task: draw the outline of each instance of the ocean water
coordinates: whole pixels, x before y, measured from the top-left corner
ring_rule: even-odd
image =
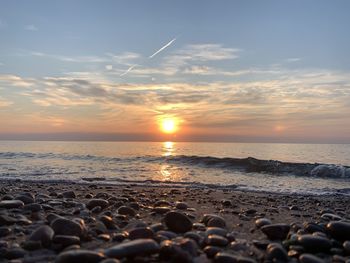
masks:
[[[279,144],[257,143],[196,143],[162,142],[68,142],[36,141],[0,141],[0,179],[13,180],[12,179],[50,181],[96,182],[110,184],[129,184],[133,183],[151,185],[157,185],[170,184],[176,186],[203,187],[228,187],[243,190],[294,193],[321,194],[343,194],[350,195],[350,144]]]

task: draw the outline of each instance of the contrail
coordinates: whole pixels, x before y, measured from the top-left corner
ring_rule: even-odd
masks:
[[[154,53],[150,56],[148,57],[151,58],[152,58],[165,49],[171,45],[176,39],[175,37],[174,39],[173,39],[169,42]]]
[[[136,65],[132,65],[134,66],[130,66],[124,73],[120,74],[120,76],[123,76],[130,72],[132,69],[136,67]]]

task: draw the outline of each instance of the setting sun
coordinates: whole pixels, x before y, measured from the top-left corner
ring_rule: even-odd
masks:
[[[175,120],[176,119],[164,119],[163,121],[162,119],[161,126],[161,130],[165,133],[174,133],[177,129],[177,124]]]

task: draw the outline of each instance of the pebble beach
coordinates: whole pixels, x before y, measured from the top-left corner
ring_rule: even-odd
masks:
[[[332,195],[325,196],[246,192],[230,189],[157,187],[130,185],[114,185],[40,182],[8,181],[1,181],[0,192],[0,262],[26,262],[87,263],[140,262],[298,262],[304,263],[333,262],[350,263],[350,196]]]

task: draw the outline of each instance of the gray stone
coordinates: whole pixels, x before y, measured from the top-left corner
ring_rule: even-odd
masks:
[[[298,237],[298,240],[299,244],[303,246],[306,251],[321,252],[328,252],[332,245],[331,241],[327,238],[324,237],[307,234],[306,235],[302,235]]]
[[[39,241],[43,247],[49,247],[51,243],[52,239],[54,235],[54,231],[50,226],[46,225],[42,226],[41,226],[32,232],[33,233],[29,236],[29,240],[32,241]]]
[[[160,248],[159,246],[154,240],[150,239],[138,239],[129,242],[125,242],[114,246],[105,250],[105,255],[109,257],[116,258],[120,259],[126,257],[131,257],[148,255],[153,254],[158,252]]]
[[[210,235],[214,234],[215,235],[226,236],[228,232],[227,230],[222,228],[216,227],[208,227],[205,232],[206,235]]]
[[[122,206],[118,208],[118,211],[117,209],[118,214],[130,216],[132,217],[136,215],[136,213],[134,209],[130,207],[126,206]]]
[[[80,238],[78,236],[60,235],[55,235],[53,239],[53,243],[60,244],[64,247],[68,247],[68,246],[80,244]]]
[[[56,259],[54,263],[97,263],[105,259],[104,255],[102,253],[88,250],[78,249],[77,250],[73,250],[65,251],[59,254]]]
[[[287,252],[280,244],[276,243],[272,243],[268,245],[266,250],[267,254],[267,258],[273,261],[274,262],[286,262],[288,261],[288,257]]]
[[[205,242],[207,245],[218,246],[225,246],[229,243],[227,239],[222,236],[213,234],[206,237]]]
[[[170,211],[165,215],[164,220],[165,224],[168,228],[170,230],[176,233],[184,233],[191,230],[192,228],[192,223],[190,219],[185,215],[181,213],[174,211]]]
[[[350,223],[346,222],[338,221],[335,221],[328,223],[326,227],[327,232],[334,238],[338,240],[345,240],[349,239],[350,235]]]
[[[325,261],[318,257],[314,255],[305,253],[301,255],[300,254],[299,261],[301,263],[325,263]]]
[[[226,223],[224,219],[221,217],[217,215],[211,214],[205,214],[202,219],[202,222],[208,227],[217,227],[224,228],[226,227]]]
[[[107,207],[109,206],[109,202],[103,199],[91,199],[86,205],[86,207],[90,210],[91,210],[96,207],[98,207],[98,206],[102,208],[102,209]]]
[[[142,239],[153,238],[154,234],[152,230],[148,227],[147,228],[141,227],[137,228],[135,228],[129,231],[129,239],[133,240],[136,239]]]
[[[263,226],[260,228],[263,233],[271,240],[284,240],[287,236],[288,233],[290,229],[290,226],[287,224],[279,223],[281,224],[275,224],[267,225]]]
[[[263,227],[263,226],[272,224],[271,220],[270,220],[266,218],[260,218],[256,220],[255,223],[256,227],[259,228]]]
[[[56,218],[51,224],[51,226],[55,233],[55,235],[69,235],[83,237],[85,233],[85,227],[83,223],[83,222],[78,223],[78,222],[64,218]]]
[[[74,191],[66,191],[62,193],[62,196],[65,198],[72,198],[72,199],[76,198],[76,195]]]
[[[20,200],[2,200],[4,201],[0,201],[0,208],[10,209],[15,208],[22,208],[24,206],[24,202]]]

